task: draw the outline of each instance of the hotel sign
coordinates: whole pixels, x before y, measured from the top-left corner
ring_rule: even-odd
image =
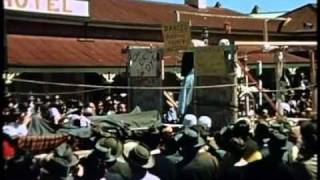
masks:
[[[85,17],[89,17],[89,2],[86,0],[3,0],[5,9],[8,10],[27,12],[40,13],[59,15],[78,16]]]

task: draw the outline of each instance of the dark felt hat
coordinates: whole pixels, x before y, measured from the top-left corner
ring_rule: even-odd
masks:
[[[270,146],[277,148],[278,148],[281,150],[287,150],[291,147],[290,146],[288,139],[288,136],[290,131],[281,124],[277,123],[270,125],[269,129],[270,137]]]
[[[246,120],[240,120],[236,122],[234,126],[234,135],[237,136],[245,136],[249,134],[250,126]]]
[[[71,148],[68,144],[64,143],[63,143],[55,149],[53,153],[49,154],[47,158],[47,162],[46,160],[43,165],[44,169],[43,168],[44,175],[43,179],[48,179],[48,177],[52,177],[51,178],[64,180],[69,179],[71,171],[70,173],[70,168],[78,164],[79,160],[79,158],[73,153]]]
[[[127,159],[129,163],[139,166],[146,169],[152,168],[155,164],[155,160],[153,156],[151,155],[150,150],[148,147],[136,141],[127,141],[124,145],[123,155],[125,159]]]
[[[116,157],[119,157],[122,153],[123,149],[123,145],[121,141],[118,139],[114,137],[109,137],[105,138],[100,138],[104,140],[100,140],[104,145],[107,148],[111,148],[111,154]]]
[[[105,162],[112,162],[116,161],[116,155],[115,157],[112,153],[112,149],[109,144],[111,142],[106,138],[102,138],[98,140],[95,146],[95,150],[94,150],[100,158],[103,158]]]
[[[63,143],[54,150],[52,161],[54,161],[64,166],[69,167],[75,166],[79,161],[79,159],[73,152],[71,148],[67,143]]]
[[[203,139],[200,135],[200,133],[197,129],[193,128],[185,128],[184,130],[176,134],[178,135],[175,136],[175,140],[180,147],[193,148],[197,148],[201,147],[205,145],[205,141]]]

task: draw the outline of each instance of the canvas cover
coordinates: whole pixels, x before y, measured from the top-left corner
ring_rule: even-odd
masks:
[[[156,127],[162,125],[160,114],[157,110],[145,111],[141,111],[140,108],[135,108],[132,112],[125,114],[117,114],[102,116],[92,116],[88,118],[92,121],[92,125],[99,126],[102,122],[105,126],[105,124],[109,124],[110,126],[119,127],[128,130],[136,128],[138,128],[156,126]]]

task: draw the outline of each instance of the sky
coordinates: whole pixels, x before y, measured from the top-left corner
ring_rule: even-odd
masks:
[[[316,3],[317,1],[318,0],[207,0],[209,6],[214,6],[216,3],[218,1],[221,3],[222,7],[234,10],[245,14],[250,13],[254,6],[255,5],[257,5],[262,9],[260,10],[264,12],[269,11],[267,12],[274,11],[288,11],[292,10],[309,3]],[[170,3],[183,4],[185,0],[145,0],[147,1],[151,1],[166,2]]]

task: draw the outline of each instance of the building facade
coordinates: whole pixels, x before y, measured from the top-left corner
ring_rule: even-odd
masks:
[[[46,4],[38,4],[30,0],[20,1],[4,0],[5,8],[7,51],[7,60],[5,69],[6,77],[11,78],[29,79],[41,81],[83,84],[110,85],[126,85],[127,81],[128,47],[134,46],[163,47],[162,25],[178,21],[188,21],[191,25],[192,39],[202,39],[203,28],[208,30],[209,45],[216,45],[222,39],[228,39],[232,41],[264,41],[265,21],[262,19],[250,19],[249,16],[220,6],[216,7],[208,7],[206,1],[188,1],[184,4],[174,4],[150,2],[135,0],[92,0],[88,1],[78,0],[67,1],[63,0],[50,0],[42,1]],[[267,25],[268,41],[315,41],[317,32],[316,5],[309,4],[285,14],[281,17],[291,17],[291,21],[287,23],[275,20],[269,20]],[[8,83],[8,91],[13,92],[36,93],[84,91],[88,89],[81,87],[60,87],[44,84],[40,86],[35,84],[30,87],[30,83],[14,81],[12,84]],[[245,48],[239,49],[240,56],[247,55],[248,59],[247,63],[255,69],[258,59],[266,65],[273,69],[272,55]],[[163,85],[179,85],[179,81],[172,75],[179,74],[180,59],[164,56],[166,76]],[[294,52],[289,52],[285,55],[292,66],[309,66],[309,62],[304,49],[294,49]],[[96,99],[105,92],[94,93],[98,96],[78,94],[83,98]],[[85,2],[87,5],[78,5]]]

